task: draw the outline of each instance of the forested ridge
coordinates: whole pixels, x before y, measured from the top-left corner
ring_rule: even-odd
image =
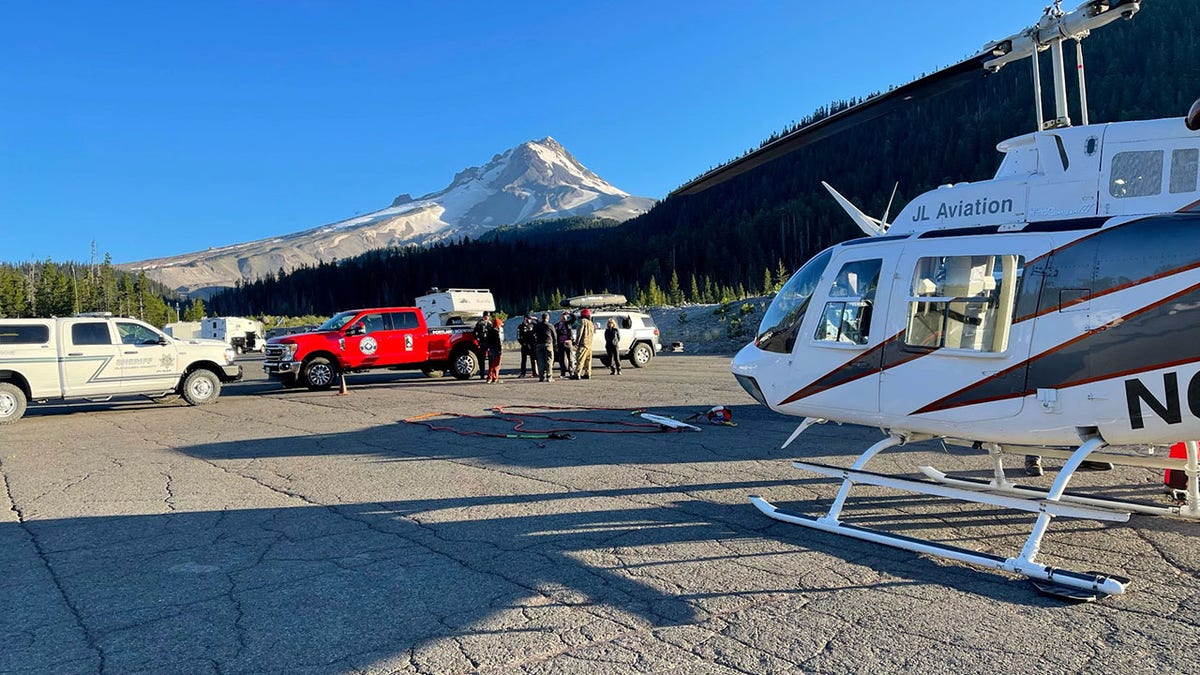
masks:
[[[900,184],[892,214],[913,197],[940,184],[990,178],[999,162],[998,141],[1035,130],[1031,69],[1026,60],[941,95],[804,148],[694,196],[668,197],[646,214],[616,227],[590,228],[581,222],[551,223],[499,232],[485,240],[438,245],[428,249],[386,250],[250,283],[211,298],[213,308],[223,313],[327,314],[344,307],[407,303],[430,287],[490,287],[503,308],[511,312],[551,305],[560,296],[608,290],[653,303],[676,299],[714,302],[774,289],[782,276],[828,245],[862,235],[819,185],[825,179],[868,213],[882,214],[894,185]],[[1111,25],[1084,41],[1092,122],[1182,116],[1200,93],[1200,5],[1193,0],[1146,0],[1136,18]],[[796,128],[856,103],[839,100],[762,141],[766,144]],[[1072,98],[1072,118],[1078,124],[1077,98]]]
[[[210,308],[219,315],[328,314],[349,307],[410,303],[431,287],[491,288],[501,308],[511,313],[554,305],[563,296],[602,291],[620,292],[645,304],[685,300],[715,302],[775,289],[787,274],[825,246],[862,235],[819,184],[825,179],[869,214],[882,214],[895,184],[899,186],[892,215],[913,197],[940,184],[988,179],[1000,161],[997,142],[1035,130],[1031,70],[1026,60],[948,92],[801,149],[694,196],[667,197],[648,213],[622,224],[582,217],[499,229],[483,238],[418,248],[385,249],[348,259],[266,276],[211,297]],[[1137,17],[1102,28],[1084,42],[1092,123],[1181,116],[1200,94],[1200,4],[1193,0],[1145,0]],[[835,101],[763,140],[763,144],[857,102]],[[1078,103],[1072,91],[1071,117],[1079,123]],[[1068,70],[1074,70],[1073,54],[1068,50]],[[1047,87],[1047,111],[1053,106]],[[788,86],[774,81],[763,86]]]
[[[200,319],[206,314],[202,301],[182,302],[174,291],[147,278],[143,272],[136,274],[116,269],[107,253],[102,262],[53,262],[0,263],[0,318],[69,316],[85,312],[108,312],[114,315],[136,317],[161,327],[179,317]]]

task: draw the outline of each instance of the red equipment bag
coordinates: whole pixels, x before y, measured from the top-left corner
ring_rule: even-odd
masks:
[[[1166,469],[1164,475],[1164,483],[1169,489],[1176,490],[1185,490],[1187,487],[1187,473],[1181,470],[1176,470]],[[1169,453],[1169,457],[1175,459],[1186,459],[1187,455],[1186,448],[1184,443],[1176,443],[1170,447]]]

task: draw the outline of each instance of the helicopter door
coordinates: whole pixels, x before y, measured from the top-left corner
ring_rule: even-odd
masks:
[[[834,262],[838,272],[827,289],[821,313],[816,318],[816,329],[808,346],[799,357],[804,369],[814,369],[829,373],[822,379],[829,401],[844,409],[877,412],[879,408],[878,374],[882,358],[881,350],[872,348],[879,345],[883,316],[876,317],[875,306],[883,262],[882,257]]]
[[[888,335],[896,336],[893,345],[885,350],[881,384],[881,410],[887,418],[917,415],[958,422],[1011,418],[1022,409],[1026,359],[1029,353],[1029,327],[1013,324],[1025,257],[1014,253],[978,254],[948,254],[926,246],[907,250],[897,270],[898,291],[906,287],[907,297],[897,296],[889,312]]]

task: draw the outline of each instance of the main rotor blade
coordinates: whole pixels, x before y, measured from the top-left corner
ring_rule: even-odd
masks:
[[[671,196],[696,194],[805,146],[882,116],[914,102],[935,96],[972,81],[976,75],[986,74],[983,62],[994,57],[990,51],[972,57],[952,66],[875,97],[798,129],[744,156],[700,176],[673,191]]]

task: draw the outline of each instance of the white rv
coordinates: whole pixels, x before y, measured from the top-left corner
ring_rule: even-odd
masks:
[[[230,345],[238,354],[250,351],[261,351],[265,342],[263,326],[261,322],[251,319],[236,317],[216,317],[202,319],[200,337],[210,339],[220,340]]]
[[[424,316],[426,323],[430,326],[473,324],[485,312],[495,311],[495,301],[489,289],[454,289],[440,290],[434,287],[427,294],[416,298],[416,304]]]
[[[182,340],[188,340],[201,338],[202,322],[198,321],[179,321],[166,324],[163,329],[166,334],[172,337]]]

